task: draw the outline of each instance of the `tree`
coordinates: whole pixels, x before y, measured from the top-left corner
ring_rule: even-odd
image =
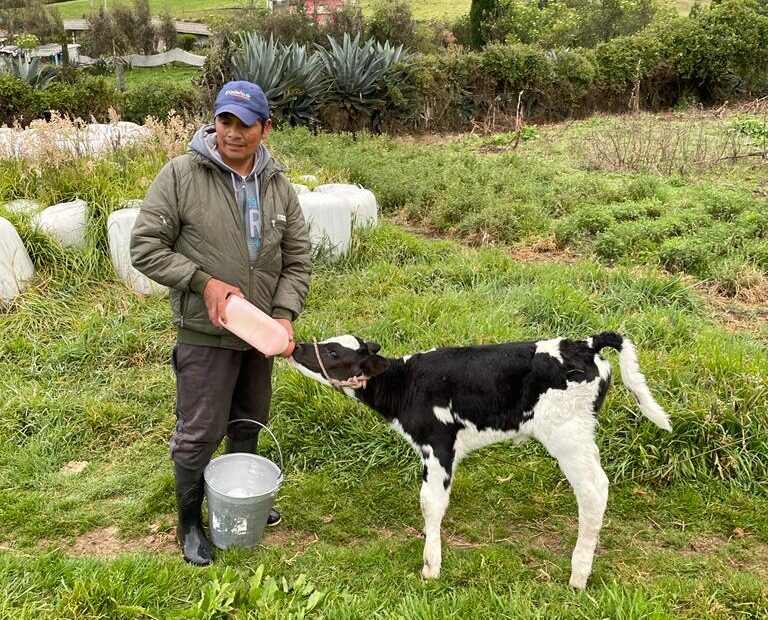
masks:
[[[472,0],[469,14],[470,28],[470,43],[473,48],[479,49],[483,47],[487,41],[484,32],[487,22],[495,17],[498,12],[498,0]]]
[[[376,0],[372,7],[373,13],[368,25],[368,36],[381,43],[388,42],[395,46],[402,45],[407,48],[413,47],[416,42],[417,36],[416,24],[409,4],[403,0]]]
[[[134,11],[135,9],[134,23],[135,27],[133,41],[136,50],[141,52],[146,55],[150,55],[156,53],[157,39],[157,33],[152,23],[149,0],[134,0]]]
[[[55,8],[50,8],[41,0],[0,0],[0,29],[5,29],[12,38],[17,33],[27,33],[37,35],[39,42],[58,42],[64,33],[63,23],[58,12]]]
[[[353,37],[359,34],[364,35],[366,27],[364,16],[360,8],[356,6],[344,5],[331,12],[329,21],[323,27],[323,33],[337,40],[341,40],[345,32]]]
[[[120,51],[116,41],[120,38],[115,21],[111,13],[107,12],[100,4],[97,10],[90,12],[87,18],[89,26],[89,30],[84,38],[84,46],[88,56],[94,57],[111,56]]]
[[[159,38],[163,41],[166,50],[167,50],[177,47],[178,41],[178,34],[175,27],[174,21],[167,9],[166,12],[161,16],[160,21],[161,21],[158,33]]]

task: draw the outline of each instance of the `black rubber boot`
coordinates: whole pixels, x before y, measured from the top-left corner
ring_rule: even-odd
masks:
[[[226,439],[226,447],[225,449],[226,453],[244,453],[255,454],[258,437],[258,435],[254,437],[242,439],[235,439],[228,437]]]
[[[279,524],[281,520],[281,516],[279,512],[274,508],[270,510],[267,519],[267,526],[275,526]]]
[[[212,547],[205,534],[202,525],[202,515],[201,510],[204,493],[204,487],[203,470],[188,470],[175,463],[175,485],[179,516],[177,530],[177,538],[182,546],[184,559],[190,563],[201,566],[209,565],[213,559]]]

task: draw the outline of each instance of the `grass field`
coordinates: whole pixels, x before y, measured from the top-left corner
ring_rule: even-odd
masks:
[[[127,89],[141,86],[151,80],[162,80],[167,83],[173,83],[179,85],[189,86],[201,76],[201,69],[196,67],[177,65],[167,65],[162,67],[142,68],[135,67],[125,72],[125,84]]]
[[[638,127],[619,118],[540,128],[538,137],[512,149],[509,136],[393,139],[385,137],[312,135],[300,130],[272,132],[271,147],[298,174],[360,182],[376,191],[384,217],[380,227],[357,234],[348,259],[335,263],[318,258],[306,311],[295,325],[299,339],[353,332],[382,343],[384,353],[395,356],[431,347],[558,335],[582,337],[615,328],[632,338],[654,395],[672,416],[674,431],[667,435],[640,417],[619,378],[608,396],[598,433],[602,459],[613,485],[591,584],[583,594],[567,588],[577,509],[565,479],[540,445],[491,446],[469,457],[459,469],[444,525],[443,573],[439,581],[423,582],[421,576],[420,470],[410,448],[376,418],[375,414],[277,364],[272,426],[286,456],[286,480],[277,499],[285,519],[257,548],[219,553],[213,569],[185,566],[173,542],[174,492],[166,444],[173,425],[172,336],[166,299],[131,295],[115,280],[105,256],[105,219],[121,198],[140,197],[164,158],[151,147],[94,161],[0,162],[0,203],[23,195],[46,203],[81,196],[91,204],[90,249],[63,250],[30,228],[24,216],[12,216],[40,268],[33,286],[0,314],[0,618],[761,619],[768,616],[768,306],[762,296],[766,269],[757,268],[756,280],[734,295],[715,287],[717,277],[661,270],[650,245],[609,260],[598,252],[601,229],[590,231],[580,210],[584,203],[613,218],[631,208],[642,221],[690,211],[702,232],[748,213],[768,219],[761,164],[748,160],[667,174],[596,168],[588,146],[595,139],[623,130],[636,136]],[[483,233],[477,224],[507,204],[516,215],[519,234],[506,239]],[[670,136],[676,126],[698,127],[699,117],[641,119]],[[706,221],[700,205],[730,205],[732,217]],[[557,243],[557,231],[579,221],[581,233]],[[706,121],[712,136],[720,135],[728,119]],[[510,228],[510,220],[491,220],[485,232]],[[754,230],[754,239],[765,246],[768,227]],[[262,448],[275,461],[277,452],[269,440]]]
[[[177,19],[186,19],[198,21],[205,21],[206,15],[248,5],[243,0],[151,0],[150,4],[154,15],[159,15],[167,11]],[[469,13],[470,0],[430,0],[418,1],[412,0],[411,5],[413,14],[416,19],[423,20],[440,18],[455,19]],[[65,2],[59,2],[55,4],[63,18],[81,18],[86,16],[94,5],[94,0],[69,0]],[[687,15],[693,4],[693,0],[676,0],[676,5],[682,14]],[[372,5],[374,0],[359,0],[359,4],[365,14],[370,14]],[[112,5],[115,0],[109,0],[108,6]]]
[[[152,13],[158,15],[168,11],[177,19],[204,20],[207,15],[225,10],[247,6],[247,2],[240,0],[151,0]],[[470,0],[428,0],[423,2],[411,2],[413,14],[416,19],[445,18],[453,19],[469,12]],[[94,5],[93,0],[70,0],[54,4],[63,18],[81,18],[87,15]],[[365,14],[370,14],[372,0],[361,0],[360,5]],[[106,6],[111,6],[114,2],[110,0]]]

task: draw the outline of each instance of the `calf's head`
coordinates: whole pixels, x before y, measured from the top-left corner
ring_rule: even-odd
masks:
[[[354,336],[344,334],[318,343],[297,343],[290,359],[293,366],[306,376],[332,387],[357,389],[364,388],[367,380],[387,370],[390,366],[389,360],[377,354],[380,348],[380,344],[373,342],[366,342]]]

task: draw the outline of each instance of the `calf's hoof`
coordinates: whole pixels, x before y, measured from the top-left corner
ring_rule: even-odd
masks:
[[[422,570],[422,577],[427,580],[431,579],[435,579],[439,577],[440,573],[440,567],[433,567],[429,564],[425,563]]]
[[[572,574],[569,581],[569,585],[574,588],[581,590],[585,589],[589,575],[582,575]]]

